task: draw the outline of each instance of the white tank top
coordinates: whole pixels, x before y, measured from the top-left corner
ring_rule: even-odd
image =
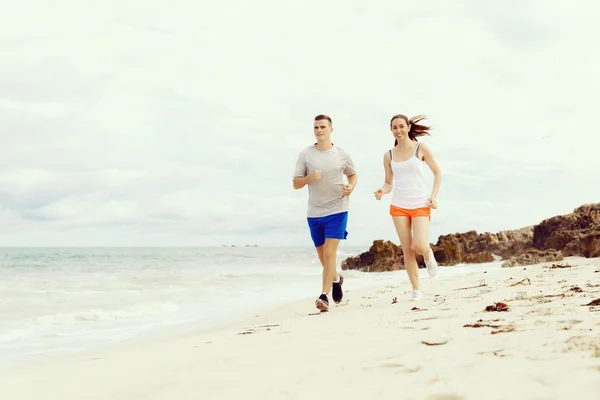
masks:
[[[419,143],[417,143],[415,154],[407,160],[402,162],[393,161],[393,151],[390,149],[391,166],[394,176],[394,186],[391,204],[396,207],[408,209],[414,209],[429,206],[429,195],[425,183],[423,172],[423,161],[418,156]]]

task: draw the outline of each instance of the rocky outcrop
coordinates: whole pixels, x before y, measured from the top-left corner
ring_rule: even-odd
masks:
[[[479,234],[475,231],[440,236],[437,243],[432,246],[436,259],[440,265],[453,265],[461,263],[480,263],[494,261],[493,254],[497,255],[503,258],[513,254],[517,254],[527,249],[532,247],[533,237],[533,227],[527,227],[518,230],[508,231],[503,231],[496,233],[485,233]]]
[[[505,261],[502,266],[528,265],[543,262],[559,261],[568,256],[600,257],[600,203],[580,206],[572,213],[551,218],[543,221],[539,224],[515,230],[479,234],[475,231],[471,231],[440,236],[436,244],[431,246],[439,265],[449,266],[461,263],[481,263],[493,261],[495,257]],[[342,269],[355,269],[372,272],[381,271],[390,271],[404,268],[402,248],[389,241],[375,240],[368,251],[357,256],[348,258],[342,262]],[[417,260],[420,267],[424,267],[423,259],[418,255]]]
[[[507,260],[500,266],[505,267],[513,267],[518,266],[531,265],[546,262],[562,261],[564,259],[563,255],[560,251],[546,250],[542,251],[535,249],[528,249],[525,253],[517,256],[511,257]]]
[[[349,257],[342,261],[342,270],[361,270],[365,272],[375,272],[391,271],[403,269],[403,262],[402,251],[400,247],[389,241],[375,240],[369,250],[357,256]]]
[[[576,209],[570,214],[553,217],[543,221],[534,227],[533,247],[540,250],[548,250],[550,249],[561,250],[564,256],[600,257],[600,203],[584,205]]]

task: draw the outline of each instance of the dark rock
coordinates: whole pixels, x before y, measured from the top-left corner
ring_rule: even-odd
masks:
[[[448,266],[463,263],[482,263],[494,261],[494,255],[506,261],[503,266],[529,265],[541,262],[559,261],[568,256],[600,257],[600,203],[584,205],[575,209],[573,213],[557,216],[547,219],[536,225],[513,230],[479,234],[474,230],[463,233],[457,233],[440,236],[436,244],[431,246],[439,265]],[[347,258],[342,263],[342,269],[355,269],[372,272],[404,269],[402,248],[389,241],[375,240],[368,251],[357,256]],[[420,267],[424,267],[422,256],[417,256],[417,262]]]
[[[576,209],[570,214],[557,216],[547,219],[534,227],[533,247],[540,250],[545,250],[554,249],[562,251],[564,256],[600,257],[600,203],[584,205]]]
[[[531,265],[546,262],[562,261],[564,258],[560,251],[548,250],[541,251],[536,249],[529,249],[523,254],[513,257],[511,257],[502,264],[502,267],[513,267],[518,266]]]

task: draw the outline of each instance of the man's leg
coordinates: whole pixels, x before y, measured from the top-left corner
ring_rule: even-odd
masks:
[[[310,230],[311,237],[315,246],[319,259],[323,268],[323,275],[325,275],[325,228],[323,223],[324,217],[319,218],[308,218],[308,223]],[[322,311],[328,311],[329,305],[329,301],[327,296],[327,292],[322,292],[322,293],[315,302],[317,308]]]
[[[346,239],[348,234],[347,229],[348,212],[342,212],[328,217],[325,224],[325,234],[324,259],[323,288],[331,289],[333,299],[336,304],[342,300],[343,296],[343,277],[337,271],[337,252],[340,241]]]
[[[324,268],[325,264],[324,259],[324,245],[321,246],[317,247],[316,248],[317,254],[320,262],[323,268]]]
[[[340,240],[335,238],[326,238],[323,251],[323,264],[322,285],[322,289],[323,293],[327,294],[331,289],[333,281],[337,280],[337,275],[338,275],[336,270],[337,262],[336,255],[337,257],[337,250]]]

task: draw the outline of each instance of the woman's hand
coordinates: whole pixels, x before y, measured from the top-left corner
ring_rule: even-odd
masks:
[[[436,198],[432,197],[431,197],[429,201],[429,207],[433,209],[437,209],[438,207],[437,201]]]
[[[384,192],[382,188],[378,188],[374,193],[376,200],[381,200],[384,194]]]

